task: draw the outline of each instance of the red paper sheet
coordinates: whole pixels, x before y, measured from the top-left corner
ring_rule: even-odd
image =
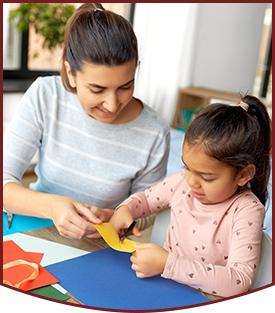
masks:
[[[39,264],[39,272],[38,277],[33,280],[22,283],[19,288],[26,291],[38,288],[44,286],[53,284],[59,282],[56,278],[40,265],[40,262],[44,254],[26,252],[11,240],[3,242],[3,265],[16,260],[21,259],[33,263]],[[25,265],[22,265],[11,268],[3,270],[3,280],[8,280],[13,286],[28,277],[33,272],[33,268],[29,266]]]

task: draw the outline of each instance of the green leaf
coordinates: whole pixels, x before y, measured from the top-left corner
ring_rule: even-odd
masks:
[[[29,30],[29,25],[33,25],[36,33],[41,35],[44,37],[44,41],[42,45],[45,48],[53,49],[57,46],[62,44],[64,39],[64,35],[65,27],[67,21],[74,12],[76,8],[72,5],[61,3],[23,3],[18,9],[10,12],[9,23],[14,24],[18,32],[25,32]],[[35,56],[36,58],[38,54],[36,52]]]

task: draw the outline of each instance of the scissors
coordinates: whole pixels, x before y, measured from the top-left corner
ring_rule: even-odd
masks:
[[[11,223],[13,218],[13,214],[9,212],[7,212],[7,229],[10,229]]]
[[[124,234],[120,239],[120,244],[127,236],[128,235],[129,235],[136,224],[136,221],[133,221],[131,224],[126,230]]]

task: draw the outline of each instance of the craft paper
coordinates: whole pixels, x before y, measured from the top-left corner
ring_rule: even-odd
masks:
[[[70,299],[70,298],[52,286],[46,286],[44,287],[38,288],[30,291],[30,293],[31,293],[42,296],[57,300],[64,301]]]
[[[40,264],[44,255],[43,253],[30,252],[26,252],[35,260],[36,263]]]
[[[3,270],[5,274],[5,278],[3,278],[3,283],[12,286],[16,288],[20,288],[25,282],[31,281],[37,278],[39,274],[39,265],[36,263],[30,262],[20,259],[19,259],[7,263],[3,265]],[[19,274],[22,274],[22,278],[18,279]],[[11,278],[17,283],[11,283],[12,280],[10,278]],[[12,269],[11,272],[7,270]],[[7,279],[6,277],[11,277],[9,278]]]
[[[23,260],[32,263],[37,263],[35,259],[28,253],[23,250],[17,245],[12,241],[4,241],[3,244],[3,265],[4,265],[16,260]],[[59,282],[58,280],[39,264],[38,265],[38,269],[39,275],[33,280],[27,281],[20,285],[19,288],[26,291],[30,290],[47,285]],[[22,265],[3,270],[3,280],[9,281],[13,285],[15,285],[31,275],[33,271],[33,268],[27,265]]]
[[[39,251],[41,256],[44,254],[42,261],[37,259],[35,260],[39,263],[44,267],[44,266],[48,265],[65,260],[77,257],[82,255],[89,254],[90,252],[74,248],[57,243],[56,243],[43,239],[20,233],[8,235],[3,237],[3,241],[13,240],[16,244],[26,251],[32,251],[32,253],[39,255]],[[54,284],[53,287],[64,294],[68,292],[58,284]],[[46,293],[45,295],[47,298],[48,296]]]
[[[8,235],[3,237],[3,241],[12,240],[25,251],[38,252],[44,254],[43,258],[40,264],[44,267],[44,266],[48,265],[68,259],[80,256],[86,254],[90,253],[90,252],[74,248],[64,245],[43,239],[28,235],[19,233]]]
[[[98,224],[94,225],[103,238],[110,247],[118,251],[133,253],[137,248],[134,245],[135,241],[130,240],[126,238],[121,242],[119,237],[117,233],[113,227],[110,223],[101,223],[103,224]]]
[[[7,215],[4,211],[3,214],[3,236],[20,232],[23,232],[36,229],[50,226],[54,225],[52,221],[53,220],[28,216],[18,215],[14,215],[12,220],[10,229],[7,229]]]
[[[53,284],[55,285],[53,286],[50,285],[31,290],[29,292],[34,294],[46,297],[57,300],[64,301],[70,299],[69,297],[65,295],[66,291],[61,286],[60,288],[57,284]],[[27,252],[37,261],[35,262],[40,263],[43,256],[43,253],[41,253]],[[63,291],[61,291],[57,290],[59,289]]]
[[[209,302],[210,300],[187,286],[168,279],[165,279],[158,275],[150,278],[142,279],[137,278],[135,272],[131,268],[130,254],[116,251],[110,248],[108,248],[76,258],[47,266],[46,269],[59,279],[61,286],[65,288],[69,293],[85,305],[97,308],[117,310],[154,310],[169,309]]]

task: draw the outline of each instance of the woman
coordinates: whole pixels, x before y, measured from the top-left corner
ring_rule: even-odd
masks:
[[[32,84],[23,97],[16,114],[4,138],[4,160],[3,205],[6,210],[12,213],[52,219],[61,235],[72,238],[99,237],[93,224],[109,221],[116,206],[131,194],[144,189],[165,178],[169,147],[170,134],[167,126],[152,109],[133,96],[136,69],[138,65],[138,50],[136,37],[129,22],[119,15],[106,10],[99,4],[86,3],[79,7],[67,22],[65,32],[61,76],[55,76],[39,78]],[[21,179],[29,163],[38,148],[39,158],[35,171],[38,178],[37,182],[30,185],[30,189],[21,186]]]

